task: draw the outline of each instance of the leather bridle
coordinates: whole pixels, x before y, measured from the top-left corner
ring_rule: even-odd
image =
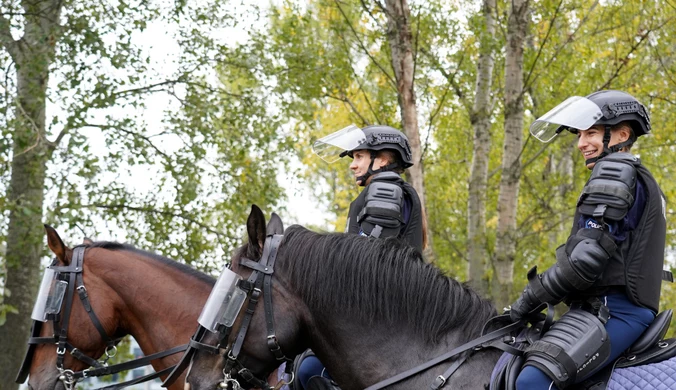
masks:
[[[56,266],[56,260],[48,267],[57,272],[59,280],[65,280],[68,284],[61,314],[49,314],[47,319],[53,322],[54,335],[50,337],[39,337],[42,321],[33,321],[31,336],[28,341],[29,347],[16,379],[16,383],[24,383],[29,373],[35,346],[41,344],[57,344],[57,349],[56,367],[60,374],[59,378],[63,383],[65,388],[70,390],[80,381],[87,377],[94,377],[108,375],[147,365],[153,360],[181,352],[187,348],[187,344],[176,347],[134,360],[110,366],[106,362],[115,355],[117,351],[116,345],[122,339],[111,339],[107,334],[100,321],[94,312],[86,289],[83,280],[83,264],[86,246],[78,246],[73,249],[72,260],[68,266]],[[94,359],[86,355],[67,340],[70,316],[76,291],[92,323],[95,327],[106,345],[105,350],[105,357],[102,361]],[[174,368],[171,366],[163,370],[123,383],[108,388],[120,388],[154,379]],[[63,366],[64,361],[67,350],[73,357],[87,364],[89,368],[79,371],[74,371]]]
[[[255,387],[265,390],[273,389],[264,378],[258,378],[246,367],[242,364],[238,358],[257,305],[262,295],[264,305],[267,334],[266,340],[268,348],[279,362],[287,362],[286,373],[291,376],[291,380],[286,384],[293,382],[293,359],[289,358],[283,353],[276,337],[274,323],[274,314],[272,300],[272,277],[278,250],[284,235],[267,235],[261,257],[256,261],[245,258],[240,258],[239,265],[251,269],[252,273],[247,280],[239,280],[238,287],[247,293],[248,301],[245,307],[241,321],[232,345],[228,347],[228,341],[234,327],[220,326],[218,330],[219,342],[216,346],[206,344],[201,341],[206,331],[201,325],[189,343],[189,348],[182,360],[163,385],[166,386],[172,383],[189,363],[195,351],[200,350],[213,354],[221,354],[221,349],[226,348],[222,355],[225,360],[223,371],[224,378],[220,386],[224,388],[228,385],[232,385],[235,390],[241,388],[238,381],[231,376],[234,371],[239,377]]]

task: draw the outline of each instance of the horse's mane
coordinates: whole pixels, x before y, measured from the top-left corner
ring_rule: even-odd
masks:
[[[451,330],[459,331],[468,338],[476,337],[487,320],[497,314],[494,305],[467,286],[447,276],[438,268],[425,262],[419,251],[404,244],[395,238],[371,239],[358,235],[337,233],[321,234],[312,232],[300,226],[292,226],[285,231],[285,237],[279,252],[279,269],[285,273],[291,286],[314,313],[334,313],[372,324],[377,321],[384,321],[388,324],[411,327],[428,342],[435,343]]]
[[[99,248],[114,251],[119,251],[123,250],[132,252],[139,255],[153,259],[178,270],[183,273],[196,278],[212,285],[215,283],[215,279],[208,275],[181,263],[158,254],[137,248],[129,244],[107,241],[99,241],[83,245],[87,248]]]

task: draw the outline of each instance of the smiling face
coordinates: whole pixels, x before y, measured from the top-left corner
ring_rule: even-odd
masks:
[[[582,154],[585,161],[598,156],[603,152],[603,141],[605,129],[604,125],[596,125],[586,130],[577,131],[578,141],[578,148]],[[623,125],[611,128],[611,136],[608,146],[612,146],[624,142],[628,140],[631,134],[629,126]],[[588,169],[592,169],[596,163],[594,162],[586,164]]]
[[[365,175],[368,171],[369,166],[371,162],[371,154],[369,150],[357,150],[352,153],[353,159],[348,169],[352,170],[355,177],[357,185],[362,185],[361,180],[356,178]],[[389,162],[383,153],[378,152],[374,160],[372,169],[375,171],[389,164]],[[368,184],[370,178],[364,184]]]

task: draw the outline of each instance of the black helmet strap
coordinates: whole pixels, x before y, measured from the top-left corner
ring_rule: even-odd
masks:
[[[373,166],[377,153],[375,150],[369,150],[370,154],[370,163],[368,167],[367,172],[363,175],[356,177],[356,180],[360,181],[360,186],[366,186],[366,182],[368,178],[375,174],[396,169],[400,166],[398,162],[394,162],[380,168],[376,170],[373,169]]]
[[[611,135],[611,126],[606,124],[605,127],[603,141],[603,151],[598,156],[585,160],[585,166],[596,162],[600,159],[612,153],[618,152],[623,148],[627,146],[632,145],[634,141],[631,137],[627,140],[623,142],[616,144],[612,146],[608,146],[610,141]]]

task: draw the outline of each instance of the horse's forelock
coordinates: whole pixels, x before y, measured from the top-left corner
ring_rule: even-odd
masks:
[[[384,321],[390,324],[411,324],[428,342],[434,342],[453,329],[459,329],[469,337],[476,336],[485,320],[496,314],[493,305],[468,287],[444,275],[437,267],[426,263],[418,251],[393,238],[375,240],[356,235],[338,233],[318,234],[299,226],[292,226],[286,230],[284,240],[280,248],[278,269],[285,273],[291,286],[315,313],[345,313],[361,321],[371,324],[377,321]]]

